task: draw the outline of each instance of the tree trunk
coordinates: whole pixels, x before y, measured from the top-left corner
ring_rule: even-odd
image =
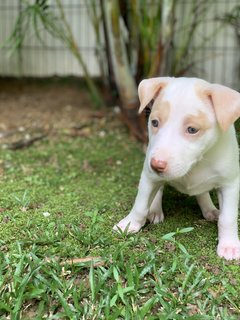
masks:
[[[132,75],[127,55],[127,50],[124,42],[123,31],[123,21],[120,14],[119,4],[118,0],[106,0],[104,7],[106,20],[106,24],[108,31],[109,41],[109,45],[113,68],[116,83],[121,102],[121,107],[124,120],[133,135],[142,141],[146,141],[146,123],[144,115],[139,116],[138,113],[139,103],[137,91],[137,86],[133,75]]]

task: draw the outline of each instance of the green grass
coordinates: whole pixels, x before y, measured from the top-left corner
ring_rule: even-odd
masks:
[[[167,187],[164,197],[165,220],[163,224],[146,226],[140,233],[133,235],[119,234],[112,232],[112,226],[127,214],[131,208],[136,192],[144,157],[141,145],[130,140],[125,130],[116,127],[100,137],[98,130],[91,136],[72,138],[62,135],[39,142],[30,148],[19,151],[2,150],[1,155],[0,241],[0,319],[7,319],[175,319],[240,319],[240,282],[239,278],[240,266],[239,262],[226,262],[216,256],[217,235],[217,225],[204,220],[194,198],[184,196]],[[90,257],[100,257],[100,263],[79,261],[71,264],[71,259]]]

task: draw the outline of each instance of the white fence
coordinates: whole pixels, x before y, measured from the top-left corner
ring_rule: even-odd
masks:
[[[195,43],[201,43],[201,39],[208,35],[210,40],[204,44],[204,46],[197,50],[196,58],[197,62],[195,69],[188,74],[204,78],[209,81],[221,83],[240,90],[239,70],[240,56],[239,49],[234,31],[231,27],[225,27],[220,30],[216,30],[216,17],[222,17],[226,12],[230,12],[233,7],[239,4],[239,0],[214,0],[205,20],[199,28]],[[73,75],[76,76],[81,76],[82,72],[81,68],[70,52],[65,48],[61,42],[44,33],[44,45],[39,42],[34,35],[34,31],[30,30],[28,35],[20,51],[10,55],[8,49],[4,48],[0,49],[0,76],[24,76],[43,77],[56,75],[61,76]],[[72,29],[77,40],[77,44],[92,75],[99,76],[99,68],[95,53],[96,46],[95,37],[91,23],[87,13],[87,0],[62,0],[68,21]],[[0,43],[3,43],[9,36],[12,30],[21,6],[21,0],[0,0]],[[179,19],[180,21],[188,5],[191,0],[182,0],[182,4],[179,5]]]

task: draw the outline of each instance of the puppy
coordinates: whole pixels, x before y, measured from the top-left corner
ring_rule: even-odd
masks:
[[[238,236],[239,169],[239,163],[238,146],[233,123],[240,115],[240,93],[224,86],[216,84],[211,84],[203,80],[195,78],[180,78],[161,77],[144,80],[140,83],[138,90],[140,102],[139,112],[143,111],[146,106],[152,106],[148,124],[149,142],[143,169],[135,202],[129,214],[115,226],[113,230],[126,230],[133,233],[138,232],[148,219],[152,223],[162,222],[164,218],[162,207],[162,196],[164,185],[166,182],[181,192],[191,196],[195,195],[204,217],[210,221],[218,220],[218,238],[217,255],[229,260],[240,258],[240,242]],[[208,192],[213,189],[217,190],[219,205],[219,211],[214,205]]]

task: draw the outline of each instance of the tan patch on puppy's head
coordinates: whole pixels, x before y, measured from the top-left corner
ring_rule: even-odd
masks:
[[[150,123],[152,120],[156,120],[160,123],[159,124],[157,127],[153,127],[153,131],[155,132],[158,131],[159,128],[163,126],[163,124],[167,122],[169,116],[170,110],[170,103],[167,101],[161,101],[159,96],[155,101],[153,105],[152,111],[150,115]]]
[[[188,114],[184,120],[184,135],[190,136],[193,137],[201,136],[207,130],[212,127],[212,123],[209,120],[207,114],[200,110],[198,110],[198,113],[194,115]],[[197,129],[198,131],[194,134],[190,134],[188,131],[189,126],[191,128]]]
[[[197,115],[188,115],[185,119],[184,124],[187,125],[194,125],[198,127],[203,130],[205,130],[209,129],[212,125],[209,120],[207,116],[203,111],[199,110]]]

